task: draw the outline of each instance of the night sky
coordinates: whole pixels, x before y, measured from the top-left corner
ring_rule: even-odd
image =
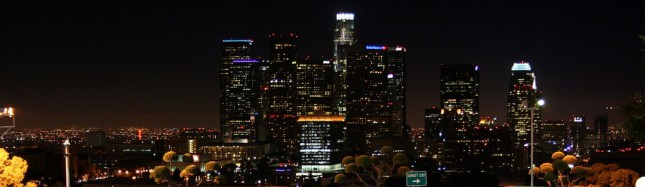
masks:
[[[313,2],[305,1],[187,1],[167,2],[145,1],[1,1],[0,9],[0,105],[16,107],[17,127],[122,127],[131,126],[154,127],[219,127],[218,74],[219,55],[222,38],[250,38],[254,40],[255,55],[268,56],[267,35],[273,33],[293,33],[299,35],[299,56],[332,56],[335,14],[340,11],[355,12],[357,39],[363,44],[405,45],[408,50],[408,122],[414,127],[423,127],[423,110],[439,104],[439,64],[472,63],[480,65],[480,111],[482,115],[496,116],[505,121],[505,105],[512,63],[521,60],[530,62],[537,76],[537,83],[546,100],[545,119],[568,119],[571,114],[585,114],[590,121],[595,115],[604,113],[604,105],[625,105],[636,91],[645,92],[645,80],[639,48],[645,48],[637,36],[645,33],[645,1],[568,2],[556,1],[511,1],[507,2],[423,1],[408,2],[392,1]]]

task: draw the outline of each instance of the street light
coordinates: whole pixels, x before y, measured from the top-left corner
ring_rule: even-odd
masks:
[[[66,139],[63,144],[64,148],[65,163],[66,173],[66,187],[70,187],[70,172],[69,159],[70,153],[69,148],[70,144],[69,139]]]
[[[530,112],[531,110],[530,117],[530,130],[531,128],[530,137],[530,163],[531,177],[530,186],[533,187],[534,185],[534,173],[533,169],[534,165],[534,113],[536,108],[545,104],[545,102],[543,99],[539,99],[536,104],[536,105],[530,107]]]

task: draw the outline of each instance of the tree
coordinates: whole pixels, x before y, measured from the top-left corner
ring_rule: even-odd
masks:
[[[0,148],[0,186],[17,186],[22,184],[20,183],[23,179],[28,167],[28,165],[26,161],[20,157],[16,156],[10,157],[8,152],[7,152],[2,148]]]
[[[156,184],[157,183],[169,182],[171,176],[171,172],[169,168],[165,166],[156,166],[150,174],[150,178],[155,180]]]
[[[215,177],[216,171],[221,169],[221,165],[214,161],[210,161],[205,164],[205,169],[208,174],[209,179],[213,179]]]
[[[162,159],[164,160],[162,161],[169,162],[169,168],[172,168],[172,164],[173,160],[176,160],[177,158],[177,153],[173,151],[169,151],[164,154]]]
[[[337,174],[334,178],[334,183],[339,184],[341,184],[345,182],[345,180],[346,182],[348,177],[345,174],[341,173],[339,174]]]
[[[194,160],[192,156],[192,154],[188,153],[184,153],[186,154],[182,155],[182,161],[185,163],[190,163],[194,162]]]
[[[610,164],[596,163],[591,166],[591,168],[593,171],[593,176],[587,177],[586,182],[600,186],[634,186],[636,181],[640,175],[632,170],[624,169],[620,169],[620,166],[616,164]]]
[[[622,107],[622,113],[627,117],[627,121],[624,124],[625,129],[627,130],[628,134],[631,139],[636,141],[645,142],[645,103],[642,96],[638,93],[636,93],[631,103]]]
[[[539,168],[534,168],[529,171],[529,174],[535,174],[540,179],[544,180],[549,186],[553,186],[564,187],[573,186],[580,181],[588,177],[593,176],[594,172],[592,168],[580,166],[576,166],[572,168],[569,168],[569,165],[574,165],[577,161],[577,157],[570,155],[566,155],[559,151],[552,154],[552,159],[555,160],[551,163],[545,163],[541,164]]]
[[[195,165],[189,165],[180,173],[180,177],[185,179],[186,185],[187,187],[190,179],[190,178],[196,176],[200,174],[200,172],[201,172],[199,167]],[[201,185],[201,180],[196,184],[197,187],[200,183]]]
[[[205,166],[206,171],[215,171],[221,169],[221,164],[220,166],[217,162],[213,161],[210,161],[206,163]]]
[[[372,186],[373,183],[378,187],[383,186],[386,179],[391,176],[403,173],[403,175],[410,170],[407,166],[402,166],[408,163],[408,159],[406,155],[402,153],[394,153],[392,148],[388,146],[384,146],[381,150],[382,155],[376,156],[361,155],[355,158],[351,156],[347,156],[343,158],[342,163],[345,168],[345,174],[339,174],[334,178],[334,182],[339,184],[349,180],[351,175],[365,186]]]

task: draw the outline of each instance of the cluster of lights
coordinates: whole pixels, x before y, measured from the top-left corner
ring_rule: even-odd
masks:
[[[336,19],[339,20],[354,20],[354,14],[352,13],[339,13],[336,15]]]
[[[14,109],[11,107],[7,107],[9,108],[4,108],[2,113],[0,113],[0,116],[6,116],[13,117],[14,115]]]

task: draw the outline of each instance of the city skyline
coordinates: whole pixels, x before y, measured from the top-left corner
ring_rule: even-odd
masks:
[[[645,26],[639,23],[645,20],[645,13],[637,11],[644,4],[603,4],[599,3],[569,4],[553,7],[545,3],[505,4],[499,7],[487,4],[480,8],[475,4],[440,4],[436,7],[401,3],[390,7],[412,10],[397,12],[379,6],[363,7],[361,3],[351,4],[313,3],[297,9],[302,4],[282,2],[275,5],[252,4],[246,14],[229,10],[210,12],[209,7],[240,7],[245,3],[217,4],[187,4],[177,7],[166,4],[105,4],[105,8],[91,3],[71,5],[59,4],[30,9],[24,4],[1,6],[17,8],[8,12],[17,19],[4,21],[12,32],[2,37],[1,54],[6,73],[0,84],[0,105],[16,107],[17,127],[71,126],[92,127],[107,126],[219,127],[218,70],[221,40],[228,38],[252,38],[255,54],[268,59],[268,34],[298,34],[298,56],[333,57],[334,17],[338,11],[355,13],[356,36],[360,44],[402,45],[407,47],[408,88],[408,122],[413,127],[423,127],[423,110],[439,104],[439,64],[478,64],[480,69],[480,116],[496,116],[502,124],[505,118],[507,87],[513,63],[524,60],[530,63],[538,78],[539,89],[548,103],[542,112],[545,120],[567,120],[572,114],[603,115],[605,105],[627,105],[632,94],[645,88],[642,73],[638,71],[642,56],[637,50],[643,46],[636,35],[645,33]],[[290,10],[283,12],[270,12],[261,6]],[[298,17],[297,21],[288,20]]]

